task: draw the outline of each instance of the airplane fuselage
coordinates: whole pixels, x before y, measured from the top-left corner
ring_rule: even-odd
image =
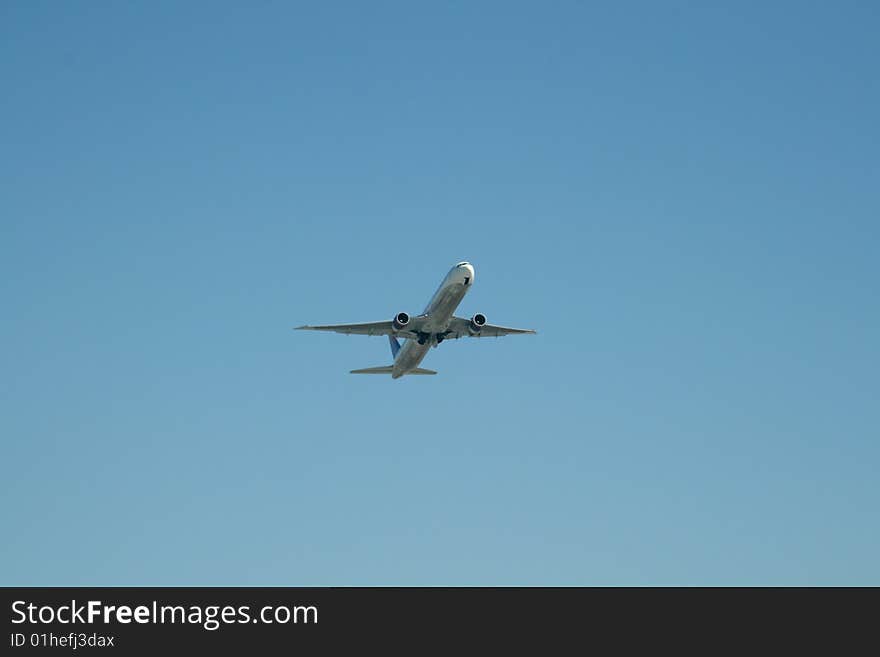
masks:
[[[442,282],[424,310],[422,315],[427,319],[422,330],[427,336],[423,344],[414,339],[406,339],[393,362],[392,378],[396,379],[418,367],[431,347],[438,344],[436,336],[447,330],[457,308],[474,282],[474,267],[468,263],[460,263],[451,269]]]

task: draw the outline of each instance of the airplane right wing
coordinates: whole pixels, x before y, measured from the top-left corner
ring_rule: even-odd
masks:
[[[446,339],[457,339],[463,337],[499,337],[507,335],[522,334],[535,334],[536,330],[506,327],[489,324],[484,324],[479,331],[474,333],[470,332],[470,320],[458,317],[453,317],[451,321],[447,332]]]

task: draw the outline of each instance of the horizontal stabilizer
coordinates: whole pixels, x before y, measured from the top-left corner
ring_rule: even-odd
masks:
[[[353,370],[349,373],[356,374],[391,374],[393,367],[391,366],[383,366],[379,367],[375,367]]]
[[[378,367],[359,369],[350,371],[353,374],[391,374],[394,366],[384,366],[382,367]],[[408,375],[436,375],[437,371],[421,368],[417,368],[405,373]]]

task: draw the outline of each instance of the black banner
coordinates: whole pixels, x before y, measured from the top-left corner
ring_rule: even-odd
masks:
[[[4,654],[104,652],[119,654],[156,654],[160,652],[281,650],[388,649],[418,653],[438,648],[469,652],[530,647],[543,651],[587,650],[601,645],[615,649],[704,648],[730,647],[792,649],[796,644],[815,649],[823,641],[838,651],[842,643],[877,642],[873,634],[879,592],[875,589],[690,589],[490,588],[7,588],[3,590],[5,627]]]

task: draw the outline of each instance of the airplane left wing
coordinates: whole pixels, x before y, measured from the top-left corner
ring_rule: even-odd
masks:
[[[462,337],[499,337],[507,335],[524,334],[535,334],[536,330],[513,328],[488,324],[484,324],[478,332],[471,332],[471,320],[465,318],[453,317],[449,325],[445,339],[456,339]]]
[[[336,333],[375,336],[393,335],[402,338],[417,338],[416,332],[421,324],[418,317],[413,317],[405,329],[399,331],[394,329],[392,321],[384,321],[364,323],[314,326],[307,325],[296,327],[296,330],[307,330],[337,332]]]

